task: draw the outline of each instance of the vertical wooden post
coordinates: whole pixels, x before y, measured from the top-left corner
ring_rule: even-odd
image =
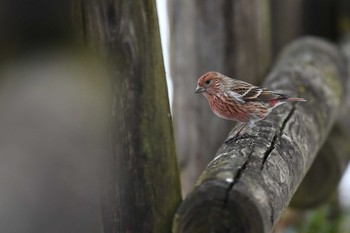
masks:
[[[96,2],[91,0],[84,3],[83,10],[87,43],[98,51],[105,59],[112,82],[113,102],[111,107],[110,146],[110,155],[106,169],[107,178],[104,182],[103,197],[103,222],[105,233],[126,232],[132,232],[136,233],[147,232],[161,233],[170,232],[173,215],[180,200],[180,187],[172,128],[172,124],[165,80],[165,73],[163,64],[155,1],[121,0],[104,0]]]
[[[275,58],[280,51],[285,45],[303,34],[303,0],[287,0],[283,1],[275,0],[271,0],[271,35],[272,53]]]
[[[200,75],[211,70],[215,70],[230,76],[254,83],[259,83],[270,64],[270,33],[269,0],[239,0],[235,1],[215,0],[199,0],[195,1],[181,0],[171,0],[170,5],[170,27],[171,67],[174,86],[174,104],[173,109],[176,141],[182,175],[183,192],[187,193],[191,190],[196,179],[222,143],[234,123],[217,118],[210,110],[205,99],[194,95],[196,83]]]

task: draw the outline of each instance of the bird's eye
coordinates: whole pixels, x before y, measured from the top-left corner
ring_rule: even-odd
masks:
[[[211,82],[211,80],[207,80],[206,79],[205,84],[210,84]]]

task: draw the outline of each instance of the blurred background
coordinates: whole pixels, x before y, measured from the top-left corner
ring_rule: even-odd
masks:
[[[101,227],[103,221],[101,211],[102,193],[108,192],[100,187],[111,146],[109,131],[110,116],[119,114],[114,105],[124,105],[111,96],[112,88],[118,89],[118,84],[112,84],[106,71],[104,60],[99,57],[95,50],[96,46],[102,54],[107,54],[108,50],[101,49],[108,40],[99,34],[91,34],[88,41],[86,35],[93,26],[108,27],[92,23],[83,15],[84,1],[65,0],[57,1],[33,0],[2,0],[0,4],[0,210],[0,232],[18,233],[45,232],[107,232]],[[346,0],[194,0],[156,0],[169,98],[173,119],[173,125],[178,163],[181,175],[182,197],[190,192],[196,180],[227,136],[235,123],[217,118],[210,110],[205,98],[194,94],[197,79],[203,73],[213,70],[256,84],[261,84],[276,60],[281,49],[291,41],[305,35],[315,35],[341,45],[350,32],[350,2]],[[349,168],[343,174],[337,190],[322,203],[312,208],[289,208],[277,227],[275,232],[336,232],[343,233],[350,232],[350,173]],[[118,17],[106,9],[107,20],[116,38],[124,31],[125,22],[110,20]],[[135,51],[123,44],[129,37],[122,37],[120,46],[127,47],[124,52],[134,55]],[[350,100],[348,96],[344,103],[344,114],[348,116]],[[127,85],[122,88],[143,89]],[[114,4],[124,7],[121,0]],[[347,165],[348,157],[343,163],[344,169]]]

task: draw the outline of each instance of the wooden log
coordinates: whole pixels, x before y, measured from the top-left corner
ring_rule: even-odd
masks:
[[[197,185],[180,206],[174,220],[173,231],[182,233],[215,232],[239,232],[243,233],[270,232],[287,206],[298,186],[305,175],[327,136],[337,116],[343,95],[343,88],[345,81],[344,60],[335,46],[316,38],[305,38],[296,41],[285,49],[266,81],[264,86],[273,89],[288,90],[290,95],[307,98],[307,103],[286,104],[274,110],[265,120],[258,122],[256,126],[248,132],[249,136],[230,144],[223,144],[198,180]],[[233,137],[237,131],[233,130],[229,137]]]
[[[290,204],[291,207],[299,209],[308,209],[317,207],[330,201],[336,192],[339,183],[345,170],[348,161],[350,156],[350,147],[349,143],[350,139],[349,131],[345,130],[343,126],[340,122],[337,122],[330,133],[325,143],[316,157],[308,172],[294,195]]]
[[[350,88],[350,83],[348,80],[345,86],[347,91],[341,108],[339,117],[324,145],[322,147],[310,169],[293,197],[291,203],[291,207],[300,209],[313,208],[329,201],[337,190],[337,187],[344,172],[346,167],[346,165],[350,158],[350,146],[348,142],[350,141],[350,126],[349,122],[350,106],[350,96],[349,92]],[[341,49],[346,59],[346,64],[347,74],[350,73],[350,37],[345,37],[340,44]]]
[[[305,178],[298,189],[292,200],[291,205],[293,207],[302,209],[315,207],[328,201],[336,191],[336,189],[345,170],[347,164],[350,158],[350,146],[348,142],[350,141],[350,125],[348,120],[350,112],[350,96],[349,92],[350,88],[350,83],[348,80],[345,86],[347,90],[344,102],[340,110],[340,115],[327,140],[319,153]],[[348,37],[343,39],[342,43],[340,45],[347,62],[346,68],[349,75],[350,71],[350,38]]]
[[[223,121],[215,116],[207,105],[205,99],[193,94],[199,76],[207,71],[214,70],[254,83],[260,83],[270,65],[270,33],[269,0],[240,0],[232,1],[218,0],[214,1],[210,0],[191,1],[185,0],[169,0],[170,12],[170,44],[171,74],[174,85],[174,100],[173,109],[176,144],[182,176],[182,190],[185,195],[190,191],[201,172],[212,158],[233,125],[231,121]],[[200,120],[206,124],[198,124]]]
[[[109,150],[110,154],[105,168],[107,176],[102,180],[103,186],[102,209],[103,233],[122,232],[150,232],[159,233],[170,232],[172,219],[181,198],[179,178],[173,137],[172,126],[161,48],[155,1],[121,0],[104,0],[96,2],[88,0],[83,2],[83,13],[86,30],[86,40],[91,47],[96,49],[106,62],[108,73],[112,81],[111,86],[113,90],[112,104],[110,108],[111,117]]]
[[[348,80],[345,85],[347,92],[345,99],[340,110],[340,115],[327,140],[320,151],[305,178],[299,187],[291,202],[291,207],[302,209],[315,207],[328,201],[336,191],[336,189],[345,170],[346,165],[350,158],[350,146],[348,142],[350,141],[350,125],[348,120],[350,112],[350,96],[349,92],[350,88],[350,83]],[[344,38],[340,45],[342,51],[345,56],[347,62],[346,67],[348,75],[350,72],[350,38]]]

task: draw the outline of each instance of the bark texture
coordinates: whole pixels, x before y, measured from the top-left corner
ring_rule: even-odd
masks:
[[[248,132],[248,137],[229,144],[222,145],[199,179],[195,188],[184,201],[179,208],[174,223],[173,232],[239,232],[243,233],[270,232],[289,203],[294,193],[310,167],[318,151],[324,142],[338,114],[343,94],[343,87],[345,83],[345,62],[339,51],[335,46],[316,38],[304,38],[294,42],[284,50],[272,71],[263,85],[272,89],[288,90],[287,94],[306,98],[308,102],[286,104],[275,109],[265,120],[258,122],[256,126]],[[229,137],[236,135],[234,129]]]
[[[349,122],[350,102],[349,87],[350,83],[348,78],[344,84],[346,92],[337,122],[334,126],[325,143],[322,147],[315,160],[303,181],[299,187],[291,202],[292,207],[300,209],[313,208],[329,201],[337,190],[337,187],[344,172],[347,164],[350,158],[350,146],[348,142],[350,141],[350,126]],[[345,38],[340,45],[342,51],[347,61],[346,66],[347,77],[349,77],[350,65],[350,38]]]
[[[211,70],[219,71],[229,76],[238,78],[253,83],[260,83],[270,64],[270,51],[269,0],[245,0],[229,1],[219,0],[215,1],[205,0],[188,1],[184,0],[172,0],[168,2],[170,7],[171,61],[171,73],[174,85],[174,102],[173,109],[176,146],[180,161],[180,168],[182,172],[182,188],[184,195],[192,188],[196,180],[216,151],[233,125],[233,122],[222,120],[213,115],[204,97],[194,95],[197,80],[201,74]]]
[[[85,32],[87,43],[92,47],[97,49],[100,55],[105,59],[112,82],[113,102],[110,108],[111,115],[110,138],[110,154],[106,168],[106,176],[103,180],[103,232],[109,233],[116,232],[149,232],[162,233],[171,231],[171,224],[173,215],[180,201],[180,187],[172,128],[172,124],[166,87],[155,1],[121,0],[110,0],[94,1],[84,1],[82,6],[85,25]]]
[[[349,131],[344,128],[342,124],[338,121],[333,128],[328,137],[314,161],[309,170],[292,199],[291,204],[292,208],[305,209],[314,208],[330,201],[334,196],[337,191],[338,185],[346,168],[346,166],[350,156],[350,147],[349,143],[350,139]]]

